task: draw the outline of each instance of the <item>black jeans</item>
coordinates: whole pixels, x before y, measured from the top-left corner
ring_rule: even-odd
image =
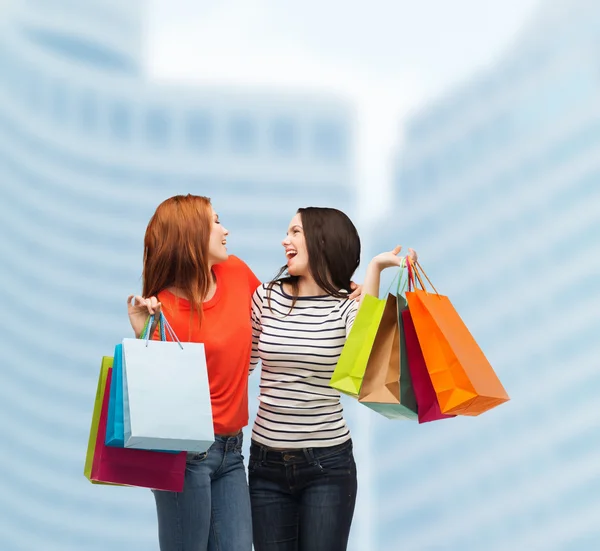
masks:
[[[249,470],[249,483],[252,512],[254,551],[346,551],[355,504],[357,489],[356,467],[352,451],[352,441],[337,446],[283,451],[274,451],[252,442],[250,449]]]

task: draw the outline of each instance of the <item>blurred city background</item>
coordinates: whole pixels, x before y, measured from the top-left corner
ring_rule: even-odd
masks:
[[[438,292],[448,295],[501,378],[513,400],[479,417],[450,419],[427,424],[390,421],[350,400],[343,400],[355,442],[360,492],[350,544],[351,551],[600,550],[600,295],[600,4],[595,0],[379,0],[279,2],[275,0],[0,0],[0,284],[3,288],[0,340],[3,363],[0,388],[0,549],[8,551],[158,551],[154,500],[148,490],[90,485],[82,472],[101,357],[130,332],[125,305],[127,295],[140,290],[143,233],[155,206],[171,195],[190,192],[209,196],[229,232],[229,251],[245,260],[262,280],[270,278],[284,262],[280,242],[297,207],[330,206],[344,210],[355,220],[363,240],[363,263],[354,279],[361,281],[368,258],[397,244],[414,248]],[[253,374],[250,386],[251,417],[255,414],[258,377]],[[382,295],[393,274],[384,274]]]

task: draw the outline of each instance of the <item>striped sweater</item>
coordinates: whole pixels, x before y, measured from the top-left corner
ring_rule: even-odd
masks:
[[[252,301],[253,348],[251,362],[252,370],[260,359],[262,364],[258,413],[253,427],[252,440],[271,448],[288,449],[333,446],[350,440],[350,433],[344,420],[340,394],[329,386],[329,381],[355,318],[358,305],[355,301],[327,296],[299,297],[290,313],[293,297],[285,292],[281,283],[277,281],[270,294],[270,309],[267,299],[266,283],[255,291]]]

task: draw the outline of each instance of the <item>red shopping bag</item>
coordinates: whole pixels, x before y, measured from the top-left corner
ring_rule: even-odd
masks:
[[[112,368],[108,372],[104,394],[90,480],[94,482],[99,482],[149,488],[153,489],[178,492],[183,491],[186,463],[186,451],[177,454],[126,448],[119,448],[106,446],[105,441]]]
[[[442,413],[437,398],[436,394],[427,369],[419,343],[413,321],[408,308],[401,313],[402,317],[409,371],[411,376],[413,388],[417,404],[418,423],[424,423],[456,416]]]

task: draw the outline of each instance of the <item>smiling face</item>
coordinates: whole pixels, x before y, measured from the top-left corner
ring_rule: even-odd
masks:
[[[228,260],[228,253],[226,247],[226,238],[229,233],[227,229],[220,224],[218,214],[212,209],[212,226],[209,241],[209,251],[208,249],[209,263],[212,265]]]
[[[286,237],[282,242],[284,248],[287,261],[288,273],[292,276],[298,276],[300,277],[309,275],[309,260],[304,231],[300,214],[298,212],[292,219],[289,226]]]

